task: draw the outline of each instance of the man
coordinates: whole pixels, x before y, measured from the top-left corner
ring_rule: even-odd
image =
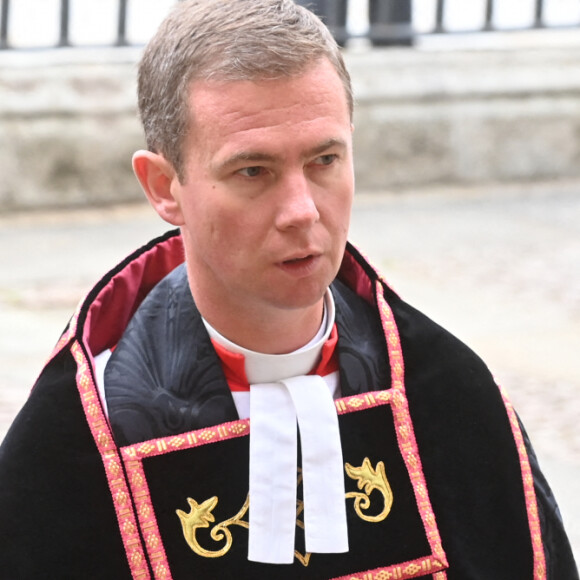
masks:
[[[139,71],[139,106],[149,149],[134,155],[133,168],[149,200],[160,216],[179,229],[141,248],[102,279],[80,305],[0,450],[0,540],[3,578],[299,578],[572,579],[578,576],[557,508],[513,408],[495,385],[484,364],[462,344],[400,299],[346,240],[353,189],[352,150],[352,98],[349,78],[337,46],[318,18],[289,0],[190,0],[178,4],[146,49]]]

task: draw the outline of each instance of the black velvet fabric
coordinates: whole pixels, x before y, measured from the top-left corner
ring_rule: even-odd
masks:
[[[221,557],[205,558],[192,551],[185,541],[176,507],[189,514],[188,496],[200,503],[217,496],[218,502],[212,513],[216,518],[207,529],[198,529],[197,535],[200,545],[207,550],[217,551],[225,545],[225,541],[217,541],[210,536],[211,528],[237,514],[243,505],[248,493],[249,436],[212,443],[195,448],[144,459],[144,469],[171,570],[175,578],[186,578],[193,569],[199,578],[241,579],[272,578],[283,580],[332,578],[419,559],[432,555],[418,510],[411,482],[399,450],[390,407],[382,406],[340,416],[344,461],[358,468],[368,456],[374,468],[382,460],[394,498],[391,511],[382,522],[367,522],[358,517],[353,507],[354,499],[346,499],[349,534],[349,552],[341,554],[312,554],[306,567],[296,559],[292,565],[274,565],[247,561],[247,529],[237,526],[229,526],[233,540],[231,549]],[[384,505],[380,492],[373,491],[368,515],[380,514]],[[345,475],[346,492],[359,491],[356,481]],[[297,540],[297,549],[304,553],[303,543]],[[247,512],[243,519],[248,522]]]
[[[451,568],[447,574],[451,580],[532,578],[533,559],[518,455],[503,401],[490,373],[482,361],[461,342],[385,288],[386,295],[395,316],[403,349],[407,396],[429,491]],[[184,269],[179,267],[155,288],[134,317],[107,367],[108,376],[117,378],[107,388],[110,415],[118,442],[136,442],[237,419],[237,414],[216,357],[191,297]],[[344,396],[390,387],[390,367],[380,321],[374,309],[342,283],[336,280],[332,287],[336,303],[341,386]],[[575,573],[572,555],[556,512],[539,487],[540,512],[551,514],[550,523],[541,522],[546,530],[553,529],[547,536],[564,541],[554,550],[548,543],[547,558],[549,570],[554,553],[563,560],[562,569]],[[176,406],[157,394],[162,390],[180,391],[182,384],[189,384],[186,404],[199,410],[175,413]],[[179,429],[174,431],[166,417],[179,418]],[[376,279],[374,272],[357,256],[372,281]],[[176,331],[176,321],[188,331]],[[163,372],[151,368],[157,365],[165,367]],[[200,352],[206,357],[200,366]],[[127,422],[132,413],[138,419]],[[150,420],[153,415],[164,420]]]
[[[474,352],[444,329],[401,299],[383,284],[385,296],[393,312],[400,336],[404,359],[406,393],[429,492],[450,566],[447,572],[449,580],[505,580],[532,578],[532,554],[519,460],[507,414],[499,391],[488,368]],[[555,499],[542,473],[529,439],[524,431],[524,442],[530,460],[539,513],[548,580],[579,580],[578,571]],[[348,248],[371,279],[376,280],[376,275],[354,248]]]
[[[82,580],[127,579],[131,577],[104,469],[85,418],[75,383],[76,365],[70,353],[64,350],[42,373],[28,401],[13,424],[0,449],[0,579],[5,580]]]
[[[520,424],[527,449],[532,470],[534,474],[534,486],[536,494],[539,499],[538,510],[541,524],[543,541],[547,549],[547,578],[551,579],[564,578],[575,580],[579,578],[578,571],[573,566],[574,560],[570,544],[564,529],[560,512],[554,495],[540,468],[537,458],[524,427]]]
[[[532,557],[518,457],[505,409],[488,369],[468,348],[386,289],[399,329],[403,349],[408,403],[432,505],[450,567],[447,573],[449,580],[523,580],[532,577]],[[0,448],[0,580],[75,579],[122,579],[131,578],[103,465],[85,418],[75,383],[76,364],[67,348],[47,366]],[[379,320],[372,307],[353,297],[350,290],[337,286],[341,379],[344,395],[389,387],[389,367]],[[191,417],[199,419],[198,426],[237,417],[214,354],[200,346],[199,360],[208,362],[196,371],[208,387],[198,395],[194,385],[180,380],[170,381],[171,392],[151,395],[150,399],[177,412],[154,424],[175,432],[191,426]],[[575,580],[579,577],[555,502],[526,438],[534,480],[546,555],[548,580]],[[167,472],[175,458],[170,455],[145,465],[153,495],[173,478],[203,485],[205,470]],[[341,424],[344,447],[359,458],[374,453],[372,446],[355,435],[356,431],[343,416]],[[393,461],[388,441],[377,444],[385,450],[385,468],[398,490],[392,510],[399,509],[401,499],[410,497]],[[231,467],[245,480],[241,449],[235,449],[233,462],[217,468],[222,480]],[[150,346],[160,345],[171,337],[171,324],[159,335],[143,326]],[[381,421],[375,416],[367,425],[388,439],[392,420],[385,416],[383,429],[375,429]],[[361,554],[355,569],[366,569],[365,544],[357,535],[351,539]],[[213,578],[222,576],[198,574],[195,567],[173,578]],[[373,282],[377,279],[373,271],[352,248],[348,248]],[[129,358],[122,367],[130,371],[130,388],[140,389]],[[180,306],[158,311],[164,316],[181,317]],[[418,535],[409,541],[409,554],[422,549]],[[179,490],[179,502],[172,509],[186,509],[185,488]],[[88,301],[79,319],[77,338],[81,339]],[[180,360],[160,362],[170,374]],[[138,437],[156,437],[168,432],[145,431]],[[189,396],[197,398],[198,410],[188,408]],[[401,528],[414,509],[407,503]],[[237,481],[232,487],[241,498],[245,491]],[[131,267],[129,259],[115,271]],[[208,399],[221,404],[207,406]],[[159,384],[155,376],[149,384]],[[254,577],[269,577],[261,572]],[[144,358],[146,369],[151,360]],[[319,579],[330,575],[320,572]]]
[[[437,326],[429,323],[405,304],[396,304],[395,314],[401,335],[405,357],[407,396],[435,514],[446,514],[439,522],[445,550],[452,565],[448,575],[449,579],[504,579],[533,577],[533,561],[520,468],[515,445],[503,403],[485,366],[466,348]]]

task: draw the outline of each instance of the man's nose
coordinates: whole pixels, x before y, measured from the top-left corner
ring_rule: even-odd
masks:
[[[302,173],[290,177],[280,184],[279,199],[279,209],[277,214],[276,225],[278,229],[283,230],[291,228],[297,228],[302,229],[310,227],[319,220],[320,216],[314,198],[314,190],[316,186]]]

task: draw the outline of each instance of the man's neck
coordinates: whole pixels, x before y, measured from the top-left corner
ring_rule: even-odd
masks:
[[[197,296],[193,284],[189,283],[197,307],[203,318],[220,334],[232,342],[249,350],[266,354],[287,354],[305,346],[318,332],[322,323],[324,310],[324,295],[316,304],[303,308],[297,308],[253,307],[248,304],[238,304],[235,308],[213,300],[204,300],[202,296]]]
[[[226,320],[221,317],[212,317],[210,312],[208,317],[200,307],[200,313],[218,332],[232,342],[249,350],[266,354],[284,354],[292,352],[306,345],[319,331],[323,314],[323,299],[320,303],[305,310],[287,310],[274,317],[270,316],[264,316],[263,312],[250,317],[236,316],[235,320]]]

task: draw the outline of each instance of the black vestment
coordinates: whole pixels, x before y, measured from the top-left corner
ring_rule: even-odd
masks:
[[[577,579],[578,575],[556,505],[513,409],[480,359],[454,337],[400,299],[350,245],[336,283],[342,399],[337,401],[345,459],[355,471],[346,474],[351,550],[347,556],[314,554],[306,564],[298,558],[293,566],[248,565],[243,503],[247,490],[247,422],[238,422],[227,384],[179,270],[157,286],[159,282],[183,262],[182,242],[175,231],[141,248],[101,280],[78,309],[0,449],[0,578],[246,578],[412,578],[510,580],[522,578]],[[108,373],[114,375],[110,403],[111,429],[95,387],[92,356],[116,345],[115,360]],[[377,514],[354,509],[360,489],[356,473],[364,484],[372,474],[378,483],[368,496],[372,509],[387,504],[389,486],[393,504],[387,516],[377,522],[364,520]],[[188,511],[188,496],[204,508],[198,514],[204,525],[189,525],[189,539],[175,510]],[[167,350],[167,344],[180,345],[184,324],[195,340],[183,350]],[[195,550],[218,552],[226,543],[230,546],[224,555],[200,555]],[[212,528],[225,522],[226,530],[209,537]],[[189,367],[193,350],[199,363]]]

